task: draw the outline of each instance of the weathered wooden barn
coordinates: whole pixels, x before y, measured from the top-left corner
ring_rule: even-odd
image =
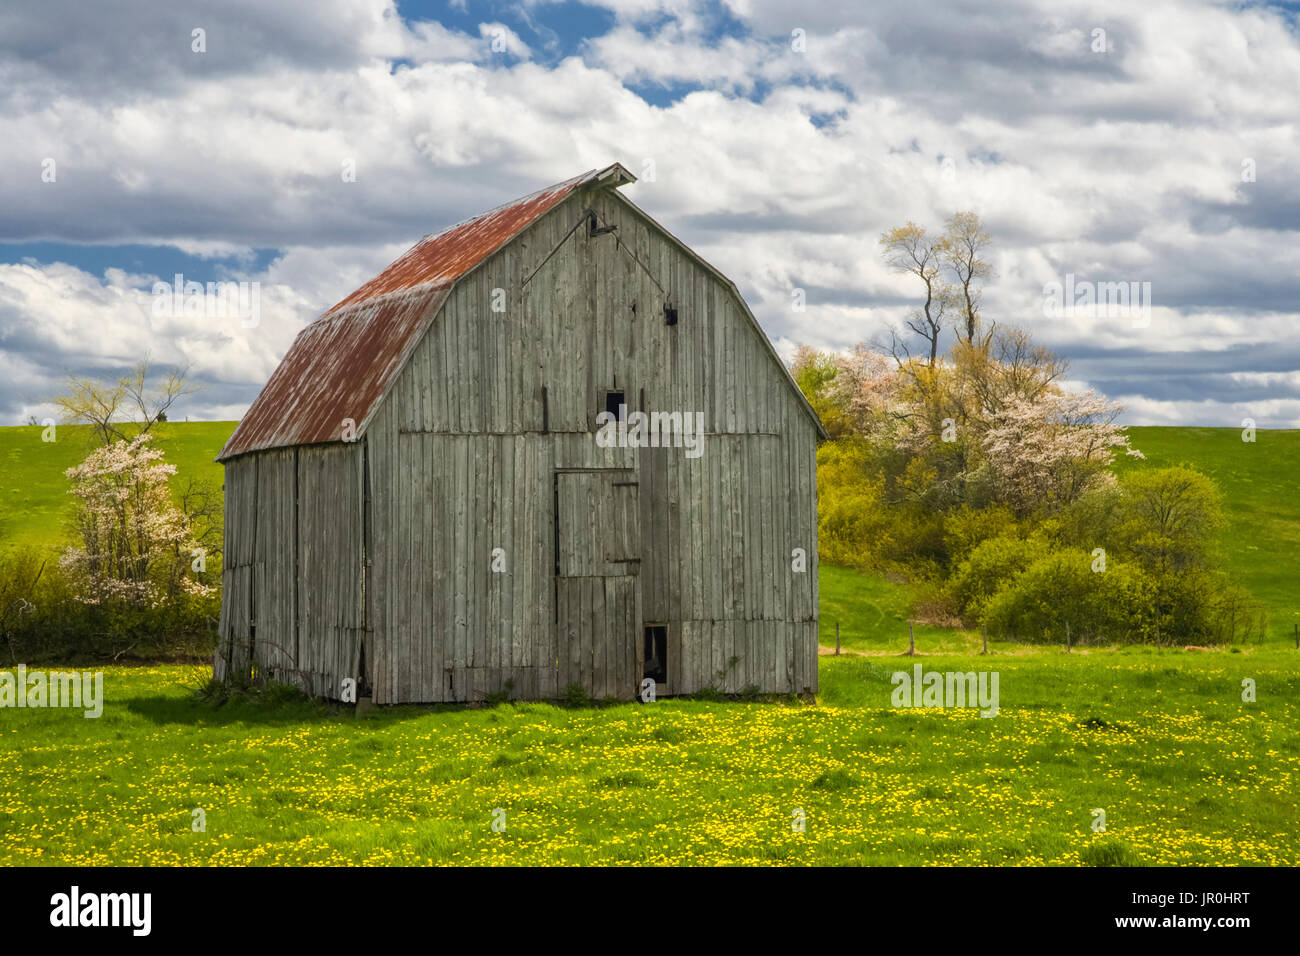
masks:
[[[815,449],[825,432],[733,284],[618,192],[635,177],[617,164],[569,180],[430,236],[302,330],[218,457],[225,467],[224,591],[215,676],[255,670],[337,700],[348,677],[377,703],[467,701],[506,691],[515,698],[554,698],[578,683],[592,697],[632,698],[649,676],[662,696],[702,690],[816,691],[818,591]],[[692,447],[687,426],[699,420],[704,430]],[[644,429],[636,413],[657,413]]]

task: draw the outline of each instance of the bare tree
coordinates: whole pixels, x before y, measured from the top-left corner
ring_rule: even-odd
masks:
[[[979,283],[993,276],[993,269],[979,257],[992,243],[991,236],[985,231],[977,214],[973,212],[956,212],[947,221],[941,251],[941,257],[945,266],[952,270],[961,293],[960,298],[965,326],[965,341],[974,343],[979,325],[979,310],[981,294]]]
[[[132,373],[113,383],[100,379],[71,377],[66,380],[66,392],[52,399],[53,403],[61,409],[65,422],[90,424],[104,446],[115,440],[127,440],[147,432],[159,421],[166,421],[167,410],[182,396],[194,393],[197,389],[185,384],[188,367],[172,370],[151,386],[149,382],[150,361],[147,354],[135,367]],[[126,428],[128,422],[136,428]]]
[[[937,360],[939,340],[944,324],[945,315],[955,304],[954,289],[942,280],[941,273],[947,254],[947,238],[928,235],[925,228],[909,221],[906,225],[883,233],[880,240],[885,260],[891,269],[916,276],[924,285],[925,295],[924,304],[907,319],[907,326],[923,338],[928,346],[928,366],[933,367]]]

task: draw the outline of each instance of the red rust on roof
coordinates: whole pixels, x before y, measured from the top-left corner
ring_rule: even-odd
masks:
[[[344,440],[344,419],[353,420],[353,434],[359,435],[363,423],[448,293],[446,286],[425,286],[358,303],[328,314],[303,329],[219,455],[218,460],[269,448]]]
[[[500,248],[570,194],[575,188],[594,175],[592,171],[460,223],[438,234],[425,237],[377,276],[339,302],[332,311],[362,300],[430,282],[450,282],[463,275]]]

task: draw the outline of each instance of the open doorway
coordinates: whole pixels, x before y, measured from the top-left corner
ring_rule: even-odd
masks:
[[[647,624],[644,628],[643,659],[643,679],[654,679],[657,685],[666,685],[668,678],[667,647],[667,624]]]

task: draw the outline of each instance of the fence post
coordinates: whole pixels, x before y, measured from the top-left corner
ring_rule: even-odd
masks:
[[[909,620],[909,647],[908,656],[915,656],[915,651],[914,628],[913,622]]]
[[[1065,624],[1066,647],[1066,651],[1069,652],[1071,644],[1070,639],[1070,626],[1068,620]]]
[[[982,623],[981,628],[983,644],[983,648],[981,653],[985,655],[988,654],[987,639],[987,628],[986,623]]]
[[[836,636],[835,655],[840,656],[840,626],[838,621],[836,621]]]

